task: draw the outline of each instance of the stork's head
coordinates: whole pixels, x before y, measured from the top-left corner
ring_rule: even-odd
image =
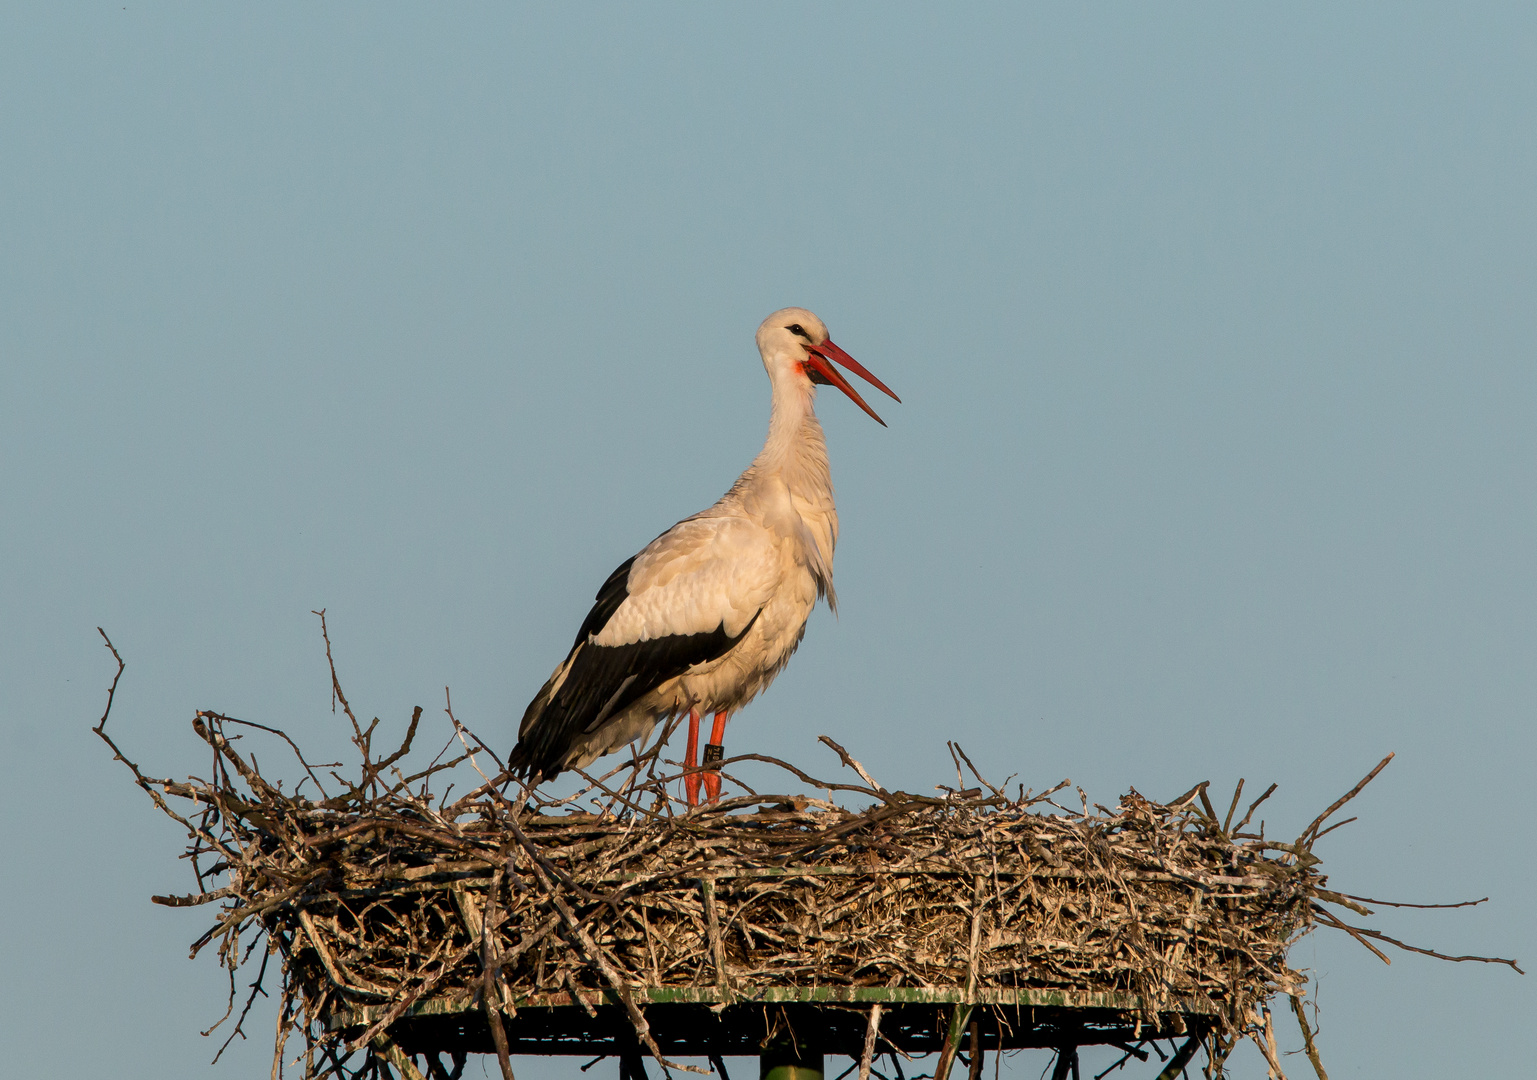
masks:
[[[877,422],[886,425],[833,364],[838,363],[899,402],[897,395],[831,340],[824,324],[815,314],[803,308],[791,307],[774,312],[759,327],[755,338],[770,378],[777,384],[784,379],[812,384],[836,386]]]

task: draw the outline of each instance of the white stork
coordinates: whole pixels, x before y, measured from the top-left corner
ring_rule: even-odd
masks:
[[[674,525],[617,568],[604,583],[567,656],[527,707],[508,766],[516,776],[547,780],[647,735],[659,720],[687,711],[689,720],[685,785],[689,805],[697,805],[701,778],[697,758],[700,713],[714,712],[714,727],[704,755],[706,797],[719,797],[720,776],[711,766],[720,760],[726,720],[772,682],[798,646],[815,603],[823,597],[836,610],[832,568],[838,523],[823,432],[813,410],[816,384],[834,384],[882,426],[883,422],[833,364],[834,360],[894,399],[898,396],[831,341],[822,320],[803,308],[787,308],[770,315],[759,327],[755,338],[773,389],[769,432],[763,449],[718,503]]]

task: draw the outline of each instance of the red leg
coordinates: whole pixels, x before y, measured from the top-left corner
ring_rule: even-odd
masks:
[[[715,714],[710,743],[706,747],[704,754],[706,770],[703,775],[704,786],[707,799],[711,804],[719,800],[721,781],[718,769],[718,763],[723,756],[723,740],[728,714],[722,711]]]
[[[700,718],[699,710],[695,708],[690,710],[686,754],[684,781],[687,805],[692,807],[699,805],[699,794],[701,778],[697,770],[698,760],[698,742]]]

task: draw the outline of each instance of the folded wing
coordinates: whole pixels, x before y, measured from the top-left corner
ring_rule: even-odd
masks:
[[[550,778],[558,774],[596,732],[693,667],[721,659],[745,636],[774,589],[778,553],[771,537],[753,525],[735,518],[701,516],[680,522],[614,571],[603,585],[566,658],[529,705],[520,726],[520,740],[508,762],[515,775]],[[651,699],[652,720],[688,707],[681,701]]]

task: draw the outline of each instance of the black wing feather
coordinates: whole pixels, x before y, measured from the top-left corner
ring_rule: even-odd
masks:
[[[573,648],[600,632],[629,595],[627,584],[630,571],[636,555],[626,560],[611,574],[597,593],[594,605],[584,620],[573,643]]]
[[[584,620],[568,657],[569,670],[557,691],[548,682],[529,705],[520,726],[520,738],[508,761],[514,775],[552,779],[560,773],[563,760],[582,737],[592,733],[646,694],[695,665],[717,659],[731,649],[755,622],[757,615],[735,636],[726,635],[723,623],[711,632],[670,636],[618,646],[599,646],[591,643],[628,596],[627,583],[633,556],[614,571],[598,592],[594,606]]]

